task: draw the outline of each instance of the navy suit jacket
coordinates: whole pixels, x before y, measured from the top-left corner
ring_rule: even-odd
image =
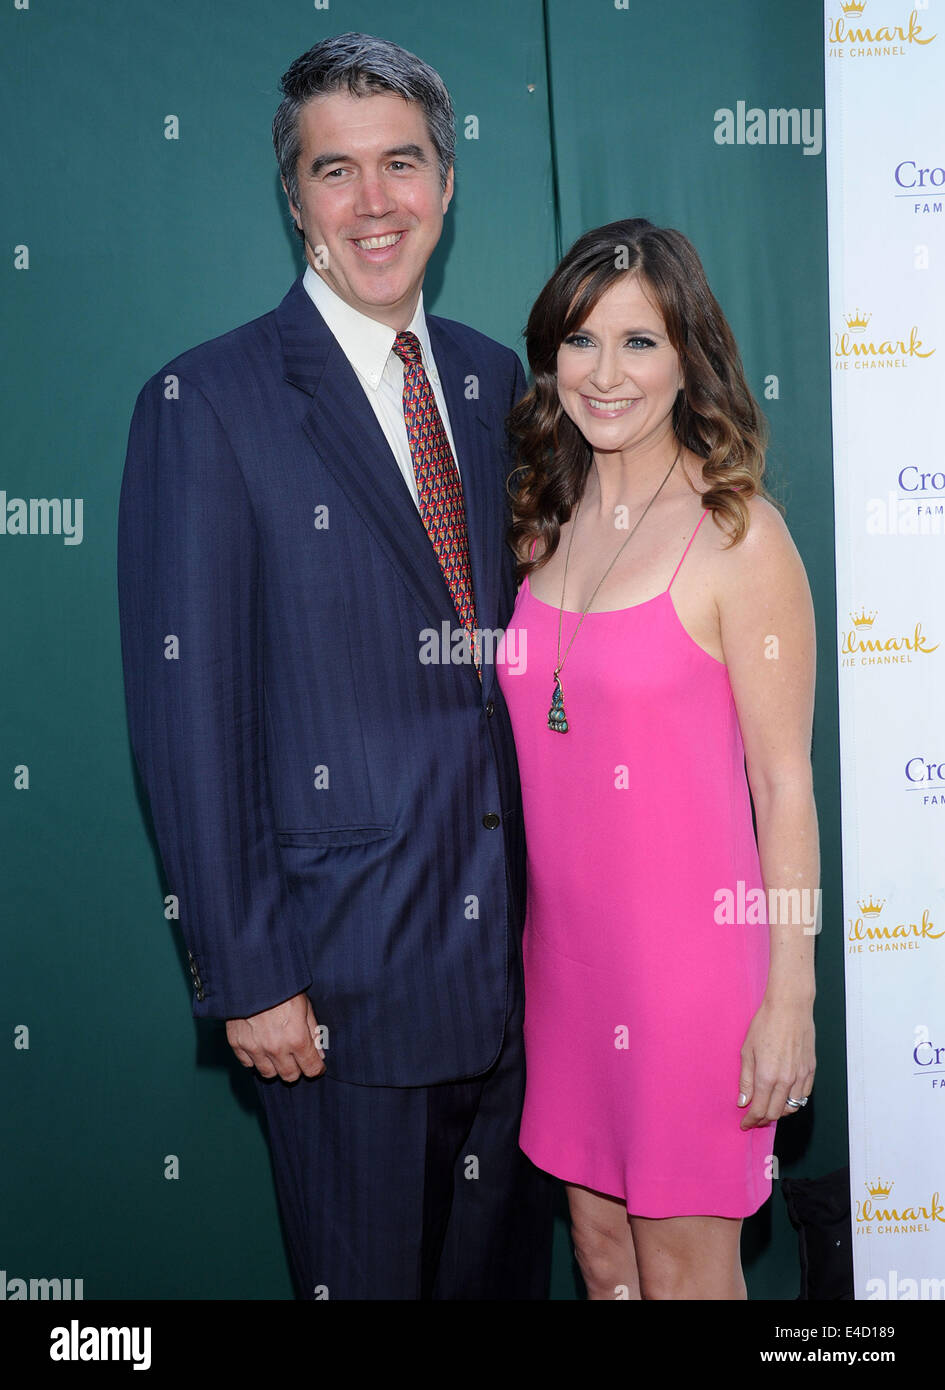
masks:
[[[422,630],[460,627],[431,542],[357,377],[298,279],[276,310],[177,357],[145,384],[135,405],[120,499],[118,565],[122,649],[131,744],[150,802],[169,890],[176,895],[194,980],[196,1016],[244,1018],[305,990],[328,1033],[327,1071],[341,1080],[378,1085],[424,1085],[483,1072],[500,1052],[506,1018],[509,958],[519,950],[524,909],[524,837],[514,740],[493,664],[484,664],[481,685],[473,665],[420,661]],[[428,327],[460,462],[478,626],[495,630],[507,623],[514,601],[514,556],[505,541],[509,455],[504,419],[526,385],[516,354],[463,325],[428,315]]]

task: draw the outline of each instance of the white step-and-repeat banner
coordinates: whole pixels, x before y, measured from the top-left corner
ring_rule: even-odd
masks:
[[[825,6],[827,167],[838,608],[841,775],[852,1208],[857,1299],[942,1299],[945,1295],[945,450],[945,11],[942,0],[829,0]]]

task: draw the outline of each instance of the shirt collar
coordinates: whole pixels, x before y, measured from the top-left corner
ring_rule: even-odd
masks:
[[[350,363],[373,390],[378,388],[397,336],[394,329],[367,316],[346,303],[309,264],[303,276],[303,286]],[[407,329],[417,336],[420,343],[425,367],[431,380],[438,382],[425,316],[421,290],[413,317]]]

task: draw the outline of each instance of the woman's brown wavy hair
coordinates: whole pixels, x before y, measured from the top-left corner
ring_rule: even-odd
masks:
[[[677,440],[701,459],[703,479],[712,485],[703,495],[703,505],[730,529],[732,546],[743,538],[748,526],[747,499],[760,494],[773,501],[762,483],[767,427],[746,381],[734,336],[708,284],[698,254],[686,237],[674,229],[657,227],[644,219],[625,219],[588,232],[574,243],[538,296],[530,314],[524,337],[534,385],[512,410],[508,423],[519,463],[509,480],[514,520],[507,537],[519,558],[518,579],[547,562],[558,545],[560,529],[582,494],[592,457],[591,448],[559,404],[556,375],[557,352],[565,337],[581,327],[603,294],[627,274],[638,274],[662,316],[670,342],[678,355],[685,382],[674,404],[673,427]],[[543,541],[534,561],[527,557],[534,539]]]

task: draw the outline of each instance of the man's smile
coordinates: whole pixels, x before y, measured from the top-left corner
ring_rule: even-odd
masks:
[[[361,256],[373,262],[383,262],[392,258],[397,254],[396,250],[405,236],[405,231],[399,230],[380,235],[358,238],[349,238],[351,243]]]

